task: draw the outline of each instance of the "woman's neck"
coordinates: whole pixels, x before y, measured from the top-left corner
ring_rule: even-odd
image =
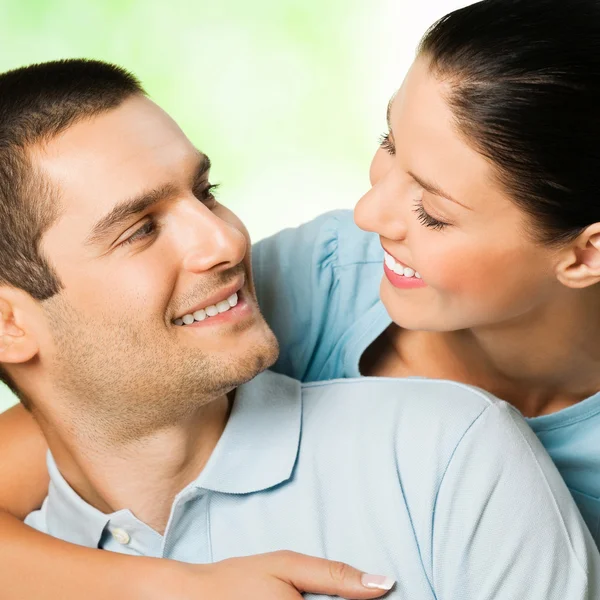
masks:
[[[585,293],[578,289],[577,294],[568,294],[554,303],[511,322],[496,326],[450,332],[407,331],[392,325],[365,355],[363,363],[364,374],[388,376],[421,376],[455,380],[480,387],[509,402],[527,416],[537,416],[558,411],[582,400],[600,390],[600,300],[596,291]]]

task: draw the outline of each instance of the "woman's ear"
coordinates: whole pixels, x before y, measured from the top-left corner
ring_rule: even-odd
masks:
[[[24,363],[32,359],[38,353],[39,347],[32,325],[32,321],[29,317],[29,311],[31,299],[25,292],[4,286],[0,286],[0,363],[11,364]]]
[[[560,253],[560,257],[556,269],[556,274],[560,282],[571,288],[585,288],[600,282],[600,223],[596,223],[586,228],[582,234]]]

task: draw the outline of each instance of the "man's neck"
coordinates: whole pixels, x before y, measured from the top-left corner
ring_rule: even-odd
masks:
[[[224,430],[229,416],[231,403],[226,395],[200,408],[183,423],[158,430],[152,434],[108,448],[94,441],[79,437],[75,440],[66,429],[47,422],[38,414],[38,419],[48,441],[49,446],[60,472],[75,492],[89,504],[106,514],[127,508],[140,520],[160,533],[164,533],[175,496],[201,473],[212,453]]]

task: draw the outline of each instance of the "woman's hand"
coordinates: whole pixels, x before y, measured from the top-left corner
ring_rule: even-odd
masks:
[[[393,582],[386,577],[367,575],[345,564],[286,551],[226,560],[208,565],[195,565],[166,561],[161,566],[167,567],[158,576],[161,581],[159,587],[146,579],[140,598],[162,600],[240,600],[302,600],[302,593],[323,594],[351,599],[368,599],[381,597],[389,590]]]

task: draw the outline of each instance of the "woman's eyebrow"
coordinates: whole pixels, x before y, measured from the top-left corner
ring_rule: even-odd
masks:
[[[449,194],[440,188],[439,186],[432,182],[425,180],[422,178],[409,171],[408,175],[415,181],[424,189],[428,192],[432,194],[446,199],[459,205],[468,210],[473,210],[473,209],[460,202],[455,199]]]
[[[408,175],[424,189],[430,193],[446,199],[459,205],[468,210],[472,210],[471,208],[456,200],[454,197],[443,190],[436,184],[421,177],[409,171]],[[397,95],[397,91],[390,99],[387,106],[386,119],[389,132],[392,133],[391,118],[391,110],[393,102]]]

